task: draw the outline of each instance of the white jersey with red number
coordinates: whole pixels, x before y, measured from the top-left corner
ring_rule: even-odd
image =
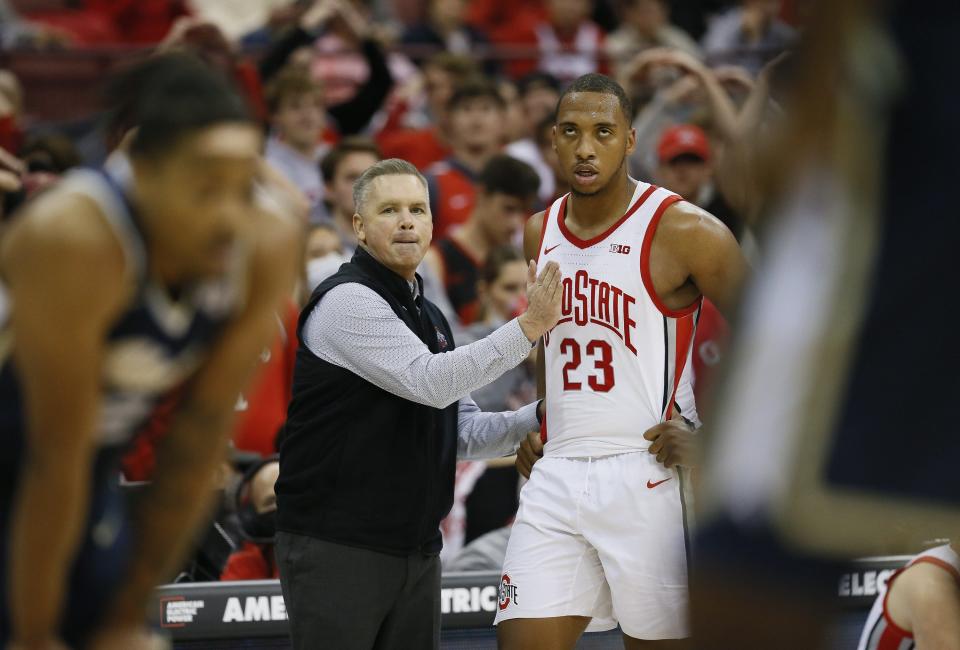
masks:
[[[645,449],[649,446],[642,433],[668,416],[692,340],[701,300],[680,311],[669,310],[655,295],[649,269],[650,248],[658,222],[669,206],[682,199],[670,191],[639,181],[626,213],[604,233],[585,242],[569,231],[564,222],[569,194],[556,201],[545,214],[538,257],[541,266],[550,260],[559,263],[563,278],[563,314],[557,326],[544,338],[545,347],[547,412],[543,433],[546,456],[574,457],[601,456]]]

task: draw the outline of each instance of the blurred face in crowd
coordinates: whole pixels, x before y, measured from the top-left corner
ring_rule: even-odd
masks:
[[[227,122],[210,126],[184,136],[167,153],[151,158],[133,157],[136,180],[135,190],[150,228],[151,247],[155,247],[185,281],[221,274],[227,269],[234,254],[237,240],[247,237],[255,205],[254,184],[258,173],[262,138],[257,128],[251,124]]]
[[[279,475],[279,462],[271,462],[264,465],[253,477],[250,484],[250,499],[256,513],[260,513],[276,510],[276,498],[274,488],[276,482]]]
[[[604,190],[618,175],[626,173],[624,165],[626,158],[635,149],[635,132],[630,126],[616,96],[612,94],[589,92],[576,92],[565,95],[558,108],[557,123],[554,129],[554,144],[558,157],[563,179],[570,183],[572,192],[579,195],[594,195]]]
[[[592,4],[591,0],[548,0],[548,10],[551,22],[556,28],[562,31],[571,31],[577,28],[584,20],[588,18],[592,10]]]
[[[339,163],[334,172],[334,176],[331,182],[326,183],[326,197],[331,203],[335,212],[349,216],[356,212],[353,199],[353,184],[366,169],[378,162],[378,158],[370,152],[357,151],[346,154]]]
[[[711,165],[695,154],[682,154],[669,161],[661,162],[658,168],[658,176],[663,186],[680,195],[686,200],[694,203],[698,200],[701,190],[711,179],[713,170]]]
[[[507,321],[515,316],[521,308],[526,297],[526,264],[521,260],[515,260],[503,264],[496,279],[491,284],[481,283],[480,287],[481,299],[486,302],[487,309],[502,320]]]
[[[507,143],[522,139],[529,135],[529,128],[524,112],[524,108],[515,85],[508,81],[503,81],[497,86],[505,102],[504,114],[505,118],[504,142]]]
[[[467,2],[464,0],[432,0],[430,7],[430,15],[432,20],[439,25],[450,28],[457,26],[461,26],[465,21],[465,14],[467,7]]]
[[[354,216],[354,228],[360,241],[373,257],[399,275],[411,281],[430,244],[432,237],[432,222],[426,186],[418,177],[410,174],[393,174],[375,177],[370,183],[362,204],[357,206],[358,214]]]
[[[424,83],[428,106],[431,114],[439,120],[444,119],[446,115],[446,106],[453,94],[455,81],[450,73],[439,67],[431,65],[426,65],[424,71]]]
[[[306,251],[306,259],[307,261],[323,257],[335,252],[342,253],[342,247],[339,235],[330,227],[315,227],[307,234]]]
[[[509,244],[521,229],[530,213],[532,200],[497,192],[491,193],[482,190],[478,195],[476,209],[480,218],[482,228],[492,244],[497,245]]]
[[[319,142],[326,123],[326,117],[323,93],[319,90],[311,93],[300,93],[289,95],[281,99],[272,118],[273,125],[281,139],[299,151],[307,153],[312,152]]]
[[[538,85],[529,88],[521,100],[525,116],[530,132],[533,133],[542,121],[555,111],[559,97],[558,91],[548,85]]]
[[[667,23],[668,13],[664,0],[633,0],[624,11],[624,20],[631,25],[641,34],[645,36],[654,36],[661,27]]]
[[[471,150],[494,149],[499,147],[502,142],[505,131],[505,117],[503,109],[494,99],[487,97],[478,97],[464,100],[451,110],[450,114],[451,126],[456,143]]]
[[[764,23],[771,21],[778,16],[781,8],[781,0],[744,0],[743,4],[744,8],[755,13],[762,18]]]

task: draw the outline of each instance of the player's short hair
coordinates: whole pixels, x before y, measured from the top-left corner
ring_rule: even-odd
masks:
[[[137,128],[130,147],[130,152],[133,157],[152,158],[164,155],[175,148],[183,137],[219,123],[252,123],[252,118],[244,101],[224,77],[194,56],[183,53],[171,53],[152,57],[122,72],[109,85],[107,93],[110,109],[108,120],[109,128],[116,131]]]
[[[382,154],[378,145],[370,138],[362,136],[350,136],[343,138],[325,155],[320,164],[320,170],[324,181],[328,183],[334,180],[337,169],[346,157],[354,153],[369,153],[378,160],[382,159]]]
[[[560,107],[565,97],[570,94],[584,92],[614,95],[618,99],[622,112],[629,124],[633,119],[633,110],[631,101],[620,84],[606,75],[595,73],[589,73],[574,80],[562,93],[557,104],[557,113],[559,113]]]
[[[467,80],[459,84],[455,89],[447,105],[447,110],[452,112],[467,102],[476,99],[487,98],[494,102],[501,110],[506,108],[506,103],[497,86],[491,81],[483,77],[476,77]]]
[[[504,154],[497,154],[488,161],[481,171],[479,178],[479,184],[484,192],[488,194],[503,194],[525,200],[534,197],[539,189],[540,181],[539,177],[532,167],[526,163]]]
[[[406,160],[395,158],[380,161],[369,168],[354,182],[353,195],[355,210],[359,213],[366,200],[369,193],[370,186],[374,179],[382,176],[397,175],[411,175],[419,179],[427,193],[427,199],[429,203],[429,191],[426,179],[416,167]]]
[[[322,93],[324,89],[322,82],[313,77],[305,67],[292,65],[284,68],[270,81],[265,90],[265,98],[268,110],[271,114],[275,113],[286,99],[314,93]]]

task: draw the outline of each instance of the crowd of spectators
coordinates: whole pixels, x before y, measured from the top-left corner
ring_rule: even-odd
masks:
[[[274,457],[289,401],[298,301],[353,254],[357,241],[353,231],[353,181],[377,160],[396,156],[413,162],[428,178],[435,242],[421,269],[429,297],[445,310],[460,344],[479,339],[524,309],[526,264],[519,249],[525,219],[567,191],[551,145],[553,114],[562,87],[585,72],[615,75],[634,100],[637,148],[630,162],[633,177],[663,185],[723,220],[748,252],[756,248],[749,224],[757,210],[745,168],[754,134],[778,116],[774,83],[783,53],[796,39],[803,2],[782,0],[671,2],[667,0],[403,0],[368,2],[361,0],[229,0],[0,0],[0,166],[1,218],[8,219],[18,205],[79,164],[99,164],[120,139],[102,131],[100,115],[77,115],[67,123],[51,119],[32,98],[35,71],[17,75],[19,54],[111,52],[117,67],[159,50],[189,50],[233,79],[266,129],[265,159],[303,192],[310,206],[304,249],[303,287],[278,317],[275,342],[261,352],[262,369],[248,391],[238,398],[232,467],[224,467],[224,497],[204,563],[184,571],[184,579],[275,577],[277,568],[271,557]],[[466,462],[458,469],[456,505],[444,527],[447,561],[472,540],[509,525],[517,504],[518,477],[511,464]],[[510,410],[534,398],[533,359],[473,396],[484,410]],[[150,480],[152,450],[166,422],[161,407],[132,448],[124,465],[126,481]],[[717,363],[728,330],[714,309],[694,351],[694,364],[702,374]]]

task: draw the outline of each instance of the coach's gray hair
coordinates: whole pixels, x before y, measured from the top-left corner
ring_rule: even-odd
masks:
[[[428,194],[429,202],[429,191],[426,179],[414,165],[404,159],[392,158],[380,161],[368,168],[358,177],[353,186],[353,198],[356,212],[360,213],[369,193],[370,185],[375,178],[390,175],[412,175],[420,180]]]

